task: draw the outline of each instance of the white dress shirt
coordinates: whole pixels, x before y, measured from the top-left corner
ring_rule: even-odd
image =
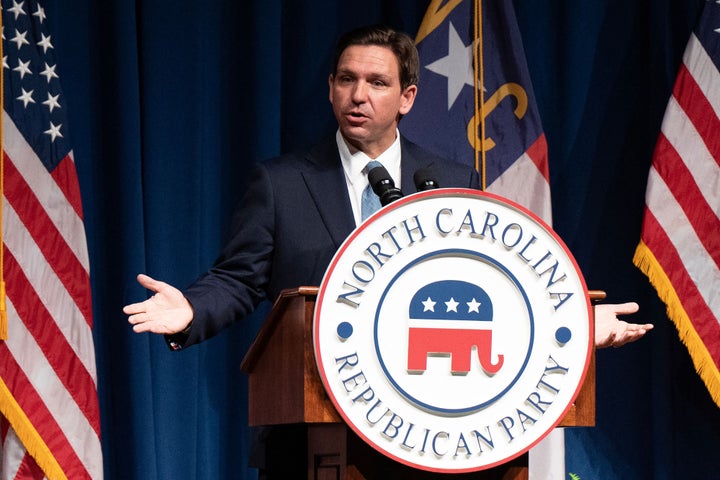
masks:
[[[396,129],[396,138],[392,145],[376,158],[371,158],[362,152],[351,153],[350,148],[338,129],[336,133],[336,140],[343,168],[356,226],[361,223],[361,204],[362,194],[368,183],[367,173],[363,171],[368,162],[374,160],[379,162],[386,168],[397,188],[401,189],[401,159],[400,134]]]

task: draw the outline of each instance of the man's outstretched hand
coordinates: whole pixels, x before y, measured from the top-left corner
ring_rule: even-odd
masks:
[[[599,304],[595,306],[595,344],[597,348],[618,347],[637,340],[643,337],[645,333],[653,328],[653,324],[635,324],[626,322],[618,318],[619,315],[625,315],[634,313],[639,310],[639,305],[634,302],[620,304]]]
[[[129,316],[128,320],[133,326],[133,330],[138,333],[147,332],[162,334],[174,334],[185,330],[193,319],[193,310],[191,305],[178,289],[166,283],[154,279],[141,273],[136,279],[142,286],[154,292],[154,295],[145,301],[128,305],[123,308],[123,312]]]
[[[144,274],[139,274],[137,280],[142,286],[154,292],[154,295],[145,301],[128,305],[123,308],[124,313],[129,315],[128,320],[133,326],[133,330],[138,333],[147,332],[162,334],[174,334],[182,331],[189,326],[193,318],[193,310],[191,305],[178,289],[164,282],[156,280]],[[597,348],[618,347],[642,338],[646,333],[653,328],[653,324],[640,324],[628,323],[617,316],[636,313],[639,309],[638,303],[633,302],[621,304],[599,304],[595,306],[595,344]]]

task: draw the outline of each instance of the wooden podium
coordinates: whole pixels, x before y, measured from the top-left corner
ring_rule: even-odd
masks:
[[[317,287],[301,287],[294,290],[283,291],[275,303],[241,365],[242,371],[249,375],[249,422],[251,426],[294,425],[305,425],[307,434],[307,478],[313,480],[345,479],[354,480],[384,478],[411,478],[420,480],[437,478],[497,480],[526,480],[528,476],[527,454],[498,467],[468,474],[439,474],[410,468],[389,459],[364,443],[346,426],[328,397],[318,373],[314,355],[312,326]],[[595,358],[594,351],[584,384],[576,401],[559,426],[595,426]],[[604,299],[604,292],[594,291],[589,293],[592,300]]]

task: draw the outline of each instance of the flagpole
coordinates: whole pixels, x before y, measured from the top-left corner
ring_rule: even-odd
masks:
[[[3,141],[4,139],[2,125],[3,124],[2,117],[0,117],[0,340],[7,340],[8,336],[8,326],[6,302],[4,274],[4,248],[2,248],[4,237],[3,233],[4,195],[4,148]],[[0,77],[0,106],[2,106],[4,112],[4,71]],[[3,43],[0,41],[0,57],[3,57]],[[0,15],[0,30],[2,27],[2,19]]]
[[[485,135],[484,88],[483,36],[482,13],[482,0],[474,0],[474,25],[475,55],[473,55],[473,63],[475,90],[474,100],[475,104],[475,119],[480,119],[480,133],[479,142],[476,134],[474,139],[475,161],[475,169],[480,172],[481,182],[481,189],[485,191],[487,186],[486,175],[486,154],[484,146]]]

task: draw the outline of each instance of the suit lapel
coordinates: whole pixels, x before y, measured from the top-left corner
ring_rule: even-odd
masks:
[[[308,166],[302,174],[312,198],[326,228],[330,234],[336,246],[338,248],[354,229],[355,225],[345,179],[334,136],[325,142],[321,143],[307,153],[306,158]],[[433,164],[433,160],[425,157],[415,145],[401,137],[401,179],[403,192],[407,195],[416,192],[413,177],[414,173],[421,168],[427,167]]]
[[[420,168],[427,168],[434,164],[434,160],[426,157],[413,143],[401,136],[401,174],[402,190],[404,195],[409,195],[417,191],[415,185],[413,176]]]
[[[355,227],[354,219],[348,194],[347,187],[336,144],[334,138],[322,143],[308,153],[306,158],[311,165],[303,174],[308,189],[323,222],[337,248],[346,239]]]
[[[404,195],[409,195],[416,192],[417,190],[414,184],[413,174],[419,168],[417,160],[409,154],[408,156],[404,150],[403,152],[401,162],[401,188]]]

